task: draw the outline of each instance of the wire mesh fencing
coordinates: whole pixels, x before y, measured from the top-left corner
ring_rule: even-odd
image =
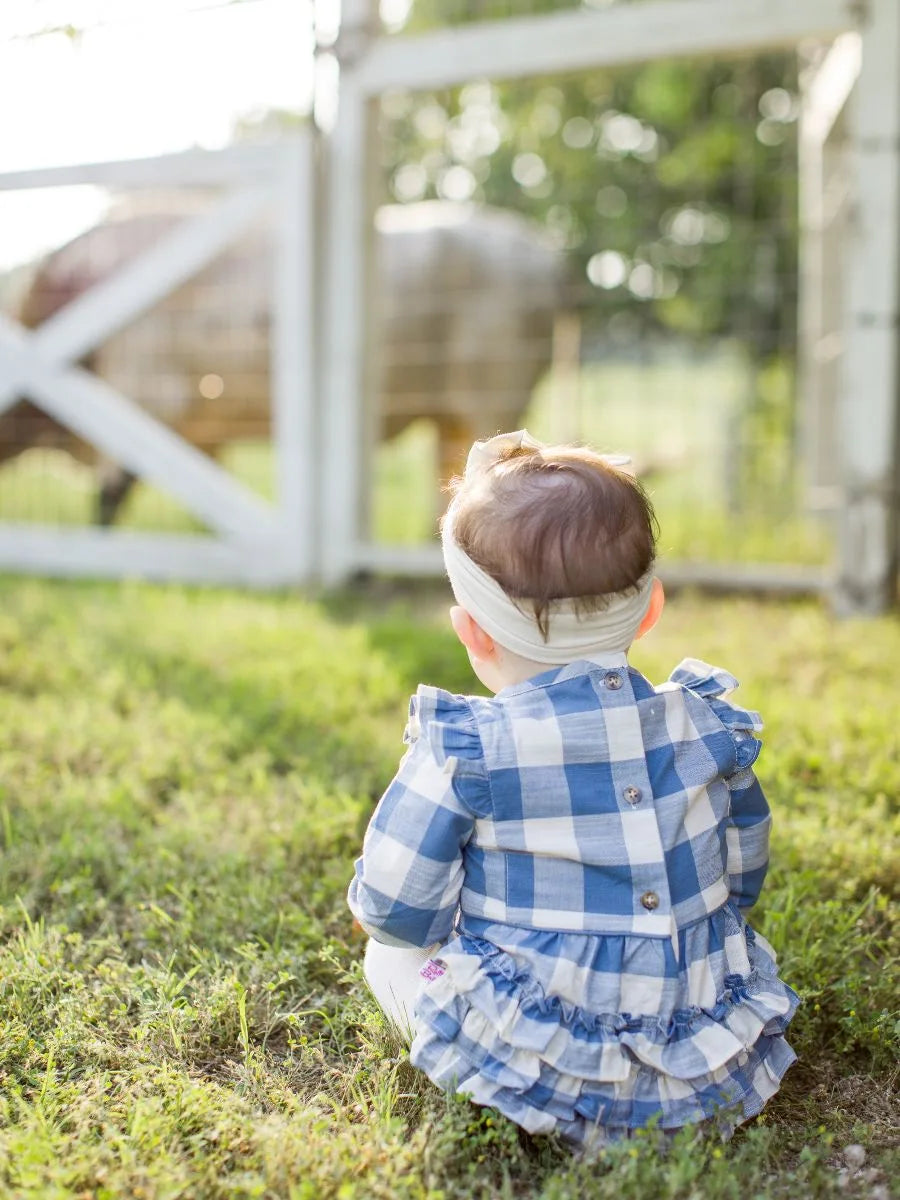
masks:
[[[110,310],[110,330],[76,363],[180,435],[190,445],[222,463],[252,488],[271,499],[273,488],[269,362],[272,232],[262,220],[257,229],[227,247],[200,271],[121,326]],[[163,531],[192,531],[203,527],[170,496],[141,481],[49,413],[38,398],[29,396],[27,383],[0,416],[0,521],[69,525],[100,524]],[[39,335],[99,288],[143,266],[150,269],[181,229],[213,212],[221,197],[217,189],[170,188],[108,192],[105,208],[87,230],[7,275],[2,297],[4,314]]]
[[[428,92],[389,91],[380,101],[380,169],[387,220],[430,227],[431,326],[420,320],[422,302],[411,303],[407,320],[420,326],[405,364],[391,364],[407,395],[406,404],[382,388],[380,412],[406,431],[375,458],[374,536],[385,542],[425,540],[434,533],[436,481],[458,465],[461,441],[523,423],[546,440],[585,440],[603,449],[631,452],[654,498],[662,527],[661,550],[669,557],[698,563],[727,561],[821,564],[833,554],[829,522],[807,508],[805,448],[797,397],[799,58],[791,51],[730,60],[669,61],[506,82],[486,80]],[[415,4],[405,29],[524,14],[521,7],[493,0]],[[441,420],[416,401],[415,369],[426,361],[439,379]],[[513,380],[523,360],[534,368],[533,386]],[[534,2],[528,12],[578,7]],[[518,240],[497,231],[516,222]],[[541,276],[526,283],[526,259]],[[469,259],[480,256],[484,277]]]

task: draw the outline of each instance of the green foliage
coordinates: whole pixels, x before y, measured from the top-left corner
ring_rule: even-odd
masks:
[[[793,348],[796,300],[796,61],[793,55],[772,54],[734,60],[661,60],[631,68],[607,69],[418,93],[391,92],[382,103],[382,159],[387,194],[400,201],[440,196],[475,199],[519,210],[539,221],[572,257],[573,297],[583,308],[589,336],[628,345],[650,330],[688,338],[739,337],[763,360],[780,348]],[[524,14],[523,6],[497,0],[449,6],[441,0],[418,0],[406,28],[411,32],[460,21]],[[531,14],[573,7],[567,0],[535,0],[526,7]]]
[[[726,1144],[688,1130],[661,1152],[652,1133],[581,1164],[550,1140],[528,1138],[500,1116],[444,1096],[413,1070],[364,990],[344,893],[367,816],[397,761],[408,694],[419,680],[470,690],[469,666],[446,627],[444,592],[389,586],[321,598],[0,580],[0,815],[0,1197],[288,1198],[292,1200],[458,1200],[507,1198],[614,1200],[864,1196],[900,1170],[892,1135],[897,1115],[891,1090],[900,1038],[896,1005],[899,765],[893,664],[900,653],[900,630],[894,621],[836,625],[816,605],[674,599],[660,627],[635,649],[635,664],[657,679],[688,651],[726,664],[742,676],[745,703],[763,708],[768,724],[760,771],[776,812],[774,866],[756,918],[804,1001],[790,1035],[802,1058],[761,1120]],[[873,1177],[851,1176],[839,1190],[840,1148],[853,1140],[866,1145]]]

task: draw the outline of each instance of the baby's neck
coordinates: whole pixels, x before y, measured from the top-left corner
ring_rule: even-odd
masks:
[[[568,664],[548,664],[526,659],[502,647],[499,658],[494,665],[494,677],[488,686],[496,693],[504,688],[517,685],[537,676],[561,667]]]
[[[493,689],[495,692],[507,687],[516,685],[545,672],[554,669],[552,664],[539,663],[522,657],[504,649],[502,653],[502,657],[496,668],[496,678],[497,686]]]

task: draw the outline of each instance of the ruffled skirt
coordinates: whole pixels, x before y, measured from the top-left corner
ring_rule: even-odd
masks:
[[[545,933],[471,921],[439,951],[443,972],[425,983],[416,1004],[417,1031],[410,1060],[441,1087],[495,1107],[531,1133],[558,1133],[578,1144],[620,1137],[651,1122],[666,1130],[714,1117],[727,1127],[757,1115],[796,1057],[783,1036],[798,1003],[796,994],[778,978],[773,950],[731,904],[681,932],[678,956],[669,941],[644,937]]]

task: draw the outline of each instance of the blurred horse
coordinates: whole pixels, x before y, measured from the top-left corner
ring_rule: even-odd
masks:
[[[460,468],[463,449],[476,437],[517,426],[552,355],[554,317],[564,303],[566,260],[538,226],[510,211],[442,201],[382,207],[376,215],[372,304],[373,386],[365,427],[376,438],[392,438],[416,418],[430,418],[438,429],[440,478]],[[203,270],[97,349],[83,364],[212,457],[233,441],[271,437],[269,361],[271,234],[260,225]],[[184,200],[173,200],[146,211],[122,210],[49,255],[38,267],[22,306],[21,321],[33,328],[159,240],[192,212]],[[112,524],[134,480],[125,469],[101,459],[100,453],[24,398],[0,416],[0,463],[33,446],[60,448],[98,469],[97,521]]]

